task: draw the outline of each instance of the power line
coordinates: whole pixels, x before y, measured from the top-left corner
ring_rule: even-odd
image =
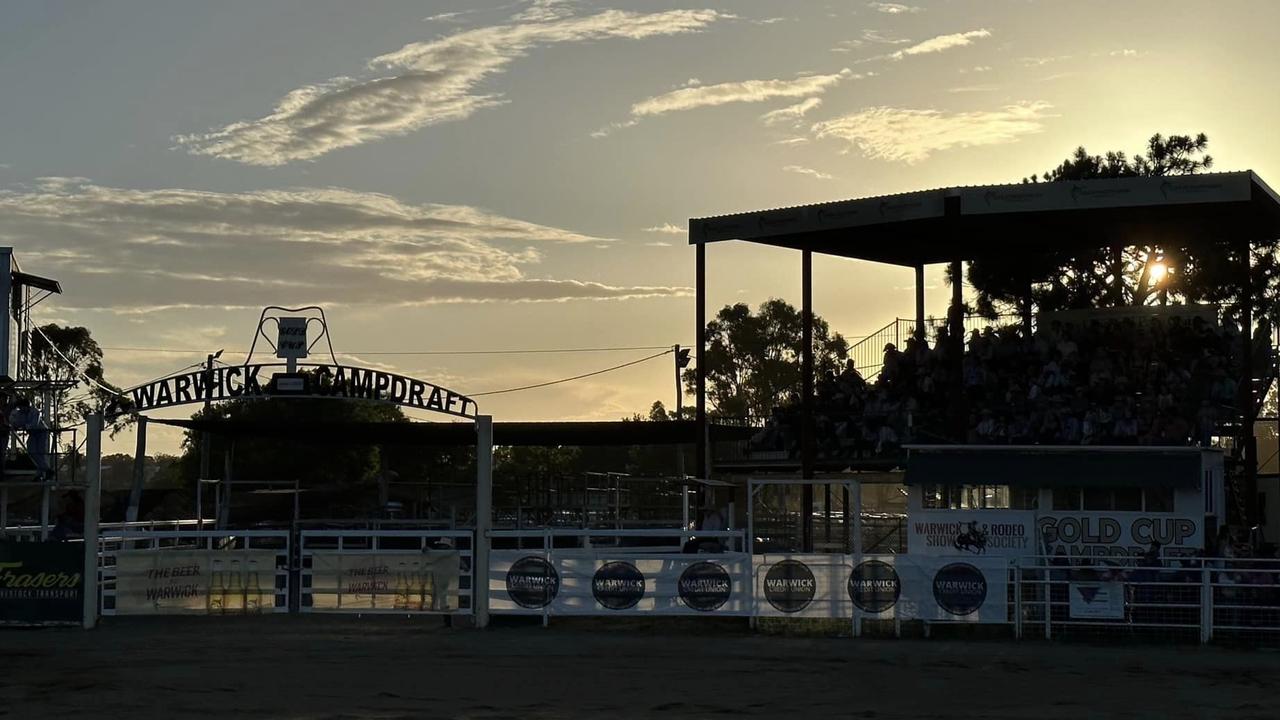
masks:
[[[670,348],[670,344],[647,346],[566,348],[478,350],[408,351],[343,351],[342,355],[379,356],[441,356],[486,355],[542,354],[565,353],[591,353],[629,351],[656,350]],[[163,353],[200,354],[207,353],[207,349],[160,348],[138,347],[102,347],[102,350]],[[227,349],[228,353],[246,353],[245,349]]]
[[[80,370],[69,358],[60,351],[39,326],[33,327],[44,339],[50,349],[54,351],[73,371],[87,381],[105,391],[115,395],[121,395],[120,392],[101,383]]]
[[[662,352],[619,365],[588,373],[552,381],[507,389],[470,394],[470,398],[509,393],[551,386],[598,375],[614,371],[642,363],[673,352],[673,348],[668,348]]]

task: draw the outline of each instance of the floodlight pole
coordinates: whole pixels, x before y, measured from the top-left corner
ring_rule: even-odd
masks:
[[[705,244],[699,242],[696,246],[695,296],[697,357],[696,362],[696,459],[696,474],[699,479],[707,479],[711,473],[707,459],[708,445],[706,403],[706,271]]]
[[[493,428],[491,415],[477,415],[475,419],[476,437],[476,468],[477,476],[476,493],[475,537],[473,547],[472,578],[472,593],[475,625],[479,630],[487,627],[489,620],[489,578],[492,513]]]
[[[83,546],[83,597],[82,626],[86,629],[92,629],[96,624],[98,609],[98,571],[99,515],[102,465],[101,438],[103,426],[103,416],[99,411],[86,416],[86,474],[87,484],[84,497]]]
[[[815,432],[814,411],[814,372],[812,285],[812,254],[810,250],[802,250],[802,376],[801,473],[804,480],[814,479],[814,436]],[[812,483],[805,483],[802,488],[802,516],[801,520],[802,548],[804,552],[813,552],[813,525],[814,495]]]
[[[924,268],[924,264],[917,264],[914,269],[915,271],[915,333],[918,340],[923,341],[927,339],[925,324],[925,301]]]

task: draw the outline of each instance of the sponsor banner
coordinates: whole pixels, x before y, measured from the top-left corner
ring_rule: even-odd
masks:
[[[848,590],[850,574],[853,567],[850,556],[838,554],[809,554],[805,555],[754,555],[754,572],[755,614],[761,616],[827,618],[850,618],[854,609]]]
[[[756,614],[763,616],[850,618],[856,609],[860,616],[878,619],[978,622],[1007,622],[1007,559],[998,557],[946,556],[911,557],[906,555],[865,556],[827,555],[787,556],[757,556],[756,561]]]
[[[850,573],[848,583],[849,597],[862,616],[880,619],[1007,623],[1008,560],[1002,557],[885,555],[876,557],[863,556]]]
[[[1204,548],[1202,519],[1170,513],[1112,512],[1042,512],[1037,518],[1038,532],[1044,545],[1046,554],[1065,554],[1069,556],[1138,556],[1147,551],[1153,542],[1159,542],[1163,556],[1194,555]]]
[[[394,553],[360,554],[318,551],[311,553],[311,608],[315,610],[396,610],[408,612],[451,612],[459,609],[460,552],[453,550],[429,550],[421,553]]]
[[[979,187],[960,190],[961,214],[979,214],[1145,206],[1216,202],[1245,202],[1251,200],[1251,179],[1247,172],[1199,176],[1105,179],[1071,182],[1060,182]]]
[[[1039,554],[1035,512],[1006,510],[987,511],[975,510],[925,510],[908,517],[908,553],[914,556],[965,555],[1012,557],[1030,556]]]
[[[537,551],[495,551],[491,553],[489,581],[491,611],[505,613],[591,614],[740,615],[749,613],[748,561],[742,553],[704,554],[616,555],[577,551],[555,553],[549,557]]]
[[[0,542],[0,625],[80,624],[82,620],[84,584],[83,573],[84,557],[83,546],[79,544],[56,542]]]
[[[247,614],[275,611],[276,552],[271,550],[243,550],[223,551],[162,549],[156,550],[119,551],[116,555],[115,612],[119,615],[175,614]]]
[[[1125,615],[1125,597],[1124,582],[1071,582],[1069,586],[1069,603],[1070,617],[1074,619],[1123,619]]]

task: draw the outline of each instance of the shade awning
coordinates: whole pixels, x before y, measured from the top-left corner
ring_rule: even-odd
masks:
[[[688,224],[690,245],[736,240],[905,266],[973,259],[1017,253],[1157,242],[1194,244],[1230,240],[1262,241],[1280,236],[1280,196],[1251,171],[1171,177],[1145,177],[1023,184],[957,187],[691,219]]]
[[[231,437],[268,438],[302,443],[387,444],[408,444],[442,446],[474,446],[477,432],[471,423],[453,422],[346,422],[324,423],[303,421],[286,423],[243,420],[152,419],[148,422]],[[501,446],[625,446],[694,444],[697,436],[697,422],[684,420],[655,422],[631,421],[573,422],[494,422],[494,444]],[[759,431],[752,428],[712,425],[709,432],[713,441],[744,439]]]
[[[1004,485],[1024,488],[1085,487],[1167,487],[1196,489],[1201,486],[1202,449],[1194,448],[1062,448],[964,447],[914,448],[909,451],[905,479],[905,484],[982,485]]]

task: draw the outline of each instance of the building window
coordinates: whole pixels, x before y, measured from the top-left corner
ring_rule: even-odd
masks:
[[[1053,510],[1058,511],[1077,511],[1081,509],[1081,497],[1082,493],[1079,487],[1059,487],[1053,489]]]
[[[931,509],[1035,509],[1037,506],[1036,489],[1012,488],[1006,485],[951,485],[935,484],[923,486],[923,508]]]
[[[1144,510],[1147,512],[1174,512],[1174,490],[1169,487],[1148,487],[1143,490],[1144,504]]]

